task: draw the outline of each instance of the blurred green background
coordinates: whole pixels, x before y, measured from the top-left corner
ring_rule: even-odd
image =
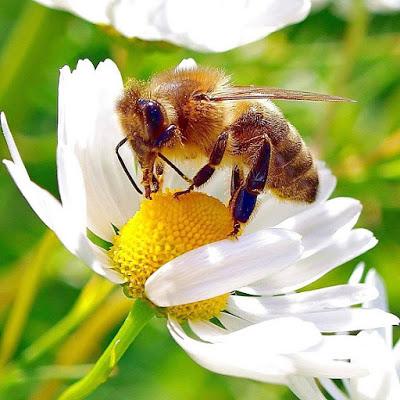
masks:
[[[304,22],[287,28],[253,44],[222,54],[200,54],[166,44],[129,41],[104,28],[97,27],[67,13],[47,9],[27,0],[1,0],[0,25],[0,109],[6,112],[11,129],[33,180],[57,195],[55,162],[58,70],[66,64],[73,68],[79,58],[88,58],[95,63],[109,57],[118,63],[125,78],[131,76],[145,79],[153,73],[176,65],[185,57],[194,57],[199,63],[222,67],[240,84],[256,84],[325,92],[355,98],[358,104],[279,103],[289,119],[296,126],[319,157],[325,160],[338,177],[337,195],[354,196],[362,201],[364,210],[358,225],[373,230],[380,242],[377,247],[360,258],[383,275],[388,286],[391,310],[400,315],[400,224],[400,15],[370,15],[358,1],[347,19],[338,17],[329,8],[310,15]],[[4,399],[54,399],[61,389],[85,372],[85,364],[92,363],[105,347],[127,312],[129,305],[116,288],[112,293],[109,286],[63,249],[29,208],[3,167],[0,167],[0,328],[3,334],[0,343],[0,365],[9,361],[29,358],[24,350],[65,316],[77,299],[82,288],[90,278],[91,293],[81,303],[92,305],[91,312],[79,309],[75,314],[77,329],[50,352],[28,364],[0,387]],[[285,388],[212,374],[195,364],[171,339],[162,320],[155,320],[143,331],[135,344],[124,356],[114,377],[88,398],[93,400],[196,399],[295,399]],[[357,259],[322,278],[318,285],[337,283],[347,279]],[[0,140],[0,158],[9,158],[4,141]]]

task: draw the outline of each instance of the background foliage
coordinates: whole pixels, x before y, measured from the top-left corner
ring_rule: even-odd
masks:
[[[148,43],[123,39],[107,28],[94,26],[67,13],[46,9],[28,0],[2,0],[0,18],[0,108],[6,112],[18,145],[33,180],[57,195],[55,161],[58,69],[67,64],[73,68],[79,58],[88,58],[96,64],[108,56],[117,62],[125,77],[134,76],[145,79],[152,73],[174,66],[184,57],[194,57],[199,63],[223,67],[240,84],[257,84],[318,91],[348,96],[358,100],[357,104],[329,105],[307,103],[280,103],[288,118],[295,124],[318,156],[326,161],[338,177],[337,195],[354,196],[362,201],[364,209],[359,225],[373,230],[380,242],[377,247],[360,258],[383,275],[388,286],[392,311],[400,315],[399,269],[400,249],[400,111],[400,15],[369,15],[360,2],[356,2],[351,15],[343,18],[326,9],[312,15],[302,23],[288,28],[256,43],[222,54],[199,54],[162,43]],[[66,336],[53,350],[25,365],[0,386],[0,397],[10,399],[53,399],[62,387],[83,374],[108,342],[127,312],[129,304],[119,293],[99,278],[92,278],[89,270],[64,250],[33,213],[16,188],[4,168],[0,168],[0,325],[2,332],[0,344],[0,366],[8,361],[30,359],[25,349],[66,315],[79,296],[82,287],[91,279],[72,316],[58,329]],[[294,399],[284,388],[212,374],[193,363],[168,335],[162,321],[156,320],[144,330],[135,344],[124,356],[114,377],[93,394],[90,399],[206,399]],[[318,285],[346,280],[357,261],[353,261],[328,275]],[[0,158],[9,158],[4,142],[0,140]],[[39,348],[35,341],[30,354]],[[64,326],[78,326],[70,332]]]

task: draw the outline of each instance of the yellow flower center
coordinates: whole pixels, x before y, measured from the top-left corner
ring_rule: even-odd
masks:
[[[228,208],[218,200],[203,193],[193,192],[175,199],[172,192],[154,194],[152,200],[144,200],[141,205],[140,210],[125,224],[114,238],[113,245],[109,252],[115,269],[123,275],[127,282],[126,288],[130,296],[143,299],[145,282],[158,268],[178,256],[200,246],[226,238],[232,231],[232,219]],[[183,305],[168,307],[167,312],[178,319],[207,320],[218,315],[226,306],[228,294],[224,294],[213,298],[193,303]]]

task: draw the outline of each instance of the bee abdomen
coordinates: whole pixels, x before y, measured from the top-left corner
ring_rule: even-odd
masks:
[[[281,141],[274,147],[273,155],[271,161],[271,167],[269,179],[267,183],[268,188],[275,194],[280,197],[290,200],[307,202],[311,203],[315,200],[318,189],[318,175],[310,152],[295,129],[288,124],[289,131],[285,139]]]
[[[294,181],[288,186],[275,187],[271,187],[271,191],[278,197],[289,200],[310,203],[315,202],[318,191],[319,183],[318,174],[314,166],[312,169],[311,169]]]
[[[318,175],[311,155],[295,128],[288,123],[281,115],[269,112],[260,112],[257,108],[255,112],[251,110],[243,115],[230,127],[233,132],[232,138],[235,143],[233,154],[243,156],[250,168],[254,166],[263,144],[267,140],[271,147],[271,154],[267,180],[265,186],[265,190],[269,189],[274,195],[288,200],[312,203],[315,199],[318,191]]]

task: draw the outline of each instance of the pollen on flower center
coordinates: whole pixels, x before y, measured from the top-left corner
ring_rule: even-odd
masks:
[[[112,247],[109,252],[115,269],[121,273],[127,280],[127,289],[130,296],[138,298],[144,297],[144,285],[150,275],[163,265],[174,258],[197,247],[226,238],[232,230],[232,219],[228,208],[218,200],[203,193],[193,192],[175,199],[172,192],[154,194],[152,200],[143,201],[139,210],[121,229],[114,239]],[[213,298],[197,302],[168,308],[168,313],[180,320],[191,319],[203,319],[207,320],[219,314],[226,306],[228,294],[224,294]]]

